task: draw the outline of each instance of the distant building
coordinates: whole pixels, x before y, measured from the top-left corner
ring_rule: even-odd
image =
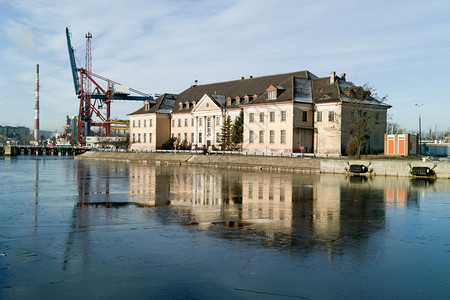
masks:
[[[383,103],[371,97],[369,92],[347,81],[343,73],[339,78],[333,71],[330,77],[319,78],[308,71],[295,72],[259,77],[250,77],[231,81],[201,85],[193,85],[174,98],[172,110],[166,109],[159,118],[165,121],[158,124],[148,122],[159,113],[158,103],[164,100],[158,97],[156,107],[151,107],[147,104],[139,110],[129,115],[131,124],[131,149],[156,149],[171,136],[175,138],[178,145],[182,144],[192,148],[197,147],[220,147],[223,123],[229,117],[234,124],[242,110],[244,115],[244,126],[242,150],[254,152],[296,152],[334,154],[346,154],[346,147],[354,125],[349,122],[356,104],[364,113],[364,117],[373,119],[366,133],[366,143],[363,153],[383,153],[383,136],[386,130],[386,112],[391,106]],[[366,97],[361,101],[357,100],[362,92]],[[153,140],[157,135],[160,142]]]
[[[126,137],[105,137],[93,136],[90,136],[86,137],[86,145],[87,147],[96,148],[104,148],[115,149],[119,148],[119,144],[124,144],[126,141]]]
[[[448,157],[450,154],[450,143],[437,143],[439,142],[432,143],[428,142],[424,142],[421,146],[421,153],[422,155],[438,157]]]
[[[64,127],[64,133],[70,135],[71,137],[75,137],[77,134],[77,116],[73,116],[71,117],[67,116],[66,119],[66,124]]]
[[[10,126],[0,126],[0,143],[4,143],[9,140],[9,141],[13,141],[22,144],[29,144],[32,139],[33,141],[33,137],[29,128],[22,126],[16,126],[18,127]]]

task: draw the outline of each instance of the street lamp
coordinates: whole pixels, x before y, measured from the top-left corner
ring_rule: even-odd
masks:
[[[421,140],[422,142],[421,135],[421,106],[422,108],[423,104],[415,104],[419,109],[419,155],[421,155]]]

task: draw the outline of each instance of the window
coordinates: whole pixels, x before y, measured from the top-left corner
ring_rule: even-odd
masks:
[[[252,123],[254,122],[254,113],[250,113],[249,116],[249,122]]]
[[[259,132],[259,143],[264,143],[264,132],[265,131],[261,130]]]
[[[202,123],[203,118],[199,118],[198,122],[199,120],[199,126],[201,127],[204,125],[202,124],[203,122]]]
[[[140,143],[141,142],[140,133],[138,133],[138,143]]]
[[[259,122],[262,122],[263,124],[264,120],[264,114],[262,111],[259,115]]]
[[[286,144],[286,130],[281,130],[280,133],[280,143],[284,144],[285,142]]]
[[[143,142],[146,143],[146,133],[144,133],[143,136]]]
[[[318,111],[317,114],[317,122],[322,122],[322,111]]]
[[[375,124],[379,124],[379,114],[378,111],[375,115]]]
[[[133,142],[136,142],[135,133],[133,133]]]
[[[173,118],[172,123],[172,127],[175,127],[175,120]]]
[[[186,117],[184,120],[184,126],[187,127],[188,127],[188,120]]]
[[[181,127],[181,119],[178,119],[178,127]]]
[[[138,120],[138,126],[140,129],[141,125],[141,120]]]
[[[152,127],[152,119],[150,119],[149,122],[149,127]]]
[[[133,128],[136,127],[135,122],[135,120],[133,120],[133,127],[132,125]]]
[[[191,133],[191,143],[194,143],[194,133]]]
[[[177,138],[177,142],[180,143],[181,141],[181,133],[178,133]]]
[[[207,117],[207,132],[210,133],[211,133],[211,117]]]
[[[144,127],[146,127],[146,119],[144,119],[143,126]]]
[[[199,141],[197,142],[202,143],[202,134],[200,131],[199,136]]]
[[[216,125],[220,126],[221,124],[221,118],[222,117],[218,116],[216,118]]]
[[[216,143],[220,143],[221,141],[221,139],[220,132],[216,132]]]
[[[188,134],[186,133],[184,133],[184,141],[187,142],[188,136]]]
[[[254,132],[253,131],[249,131],[249,143],[253,143],[254,141]]]
[[[275,137],[274,136],[274,130],[270,130],[270,138],[269,143],[273,144],[274,142]]]
[[[192,118],[191,121],[191,126],[194,127],[195,118]]]
[[[276,112],[272,111],[270,113],[270,119],[269,117],[270,121],[270,122],[274,122],[275,120],[275,113]]]
[[[277,90],[272,90],[274,91],[268,91],[268,98],[269,100],[273,100],[277,98]]]
[[[303,122],[307,122],[307,118],[308,112],[306,111],[302,111],[302,120]]]
[[[149,142],[152,143],[152,133],[149,133]]]
[[[281,121],[286,121],[286,111],[281,111]]]
[[[329,111],[328,114],[328,121],[330,122],[334,122],[334,116],[335,118],[334,114],[334,111]]]

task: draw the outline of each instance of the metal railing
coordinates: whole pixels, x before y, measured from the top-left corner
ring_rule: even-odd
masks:
[[[329,154],[307,153],[295,153],[273,152],[267,152],[245,151],[211,151],[207,152],[206,150],[165,150],[161,149],[153,150],[139,150],[135,149],[129,150],[121,149],[117,150],[107,149],[102,149],[98,148],[92,150],[96,151],[115,152],[140,153],[170,153],[191,154],[200,155],[204,154],[215,155],[223,155],[246,156],[251,156],[274,157],[286,157],[313,158],[340,158],[343,156],[339,154]]]

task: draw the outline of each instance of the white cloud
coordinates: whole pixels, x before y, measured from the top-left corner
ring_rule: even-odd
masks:
[[[64,27],[70,26],[72,40],[80,65],[84,63],[85,33],[92,32],[93,72],[148,93],[179,92],[191,85],[196,78],[201,83],[229,80],[249,75],[259,76],[307,69],[319,76],[327,76],[330,71],[345,72],[348,78],[358,84],[369,82],[377,87],[380,94],[388,94],[396,118],[407,127],[415,125],[409,116],[403,116],[401,107],[409,104],[408,94],[425,100],[432,98],[443,100],[438,87],[434,86],[432,77],[445,77],[450,61],[448,54],[450,49],[448,16],[450,7],[447,1],[412,2],[396,1],[299,1],[293,0],[271,1],[267,0],[213,1],[92,1],[46,1],[17,0],[8,2],[10,15],[0,17],[0,26],[5,29],[0,34],[2,72],[0,76],[0,122],[18,122],[32,127],[32,105],[27,106],[34,93],[34,67],[37,62],[41,65],[42,123],[51,128],[60,128],[68,115],[77,114],[77,101],[73,90]],[[433,117],[444,125],[446,117],[443,112]],[[113,108],[127,109],[127,104],[116,104]],[[433,85],[433,91],[422,91],[428,85]],[[413,83],[417,75],[422,79],[420,84]],[[13,94],[14,101],[6,101]],[[20,109],[13,103],[20,103]]]

